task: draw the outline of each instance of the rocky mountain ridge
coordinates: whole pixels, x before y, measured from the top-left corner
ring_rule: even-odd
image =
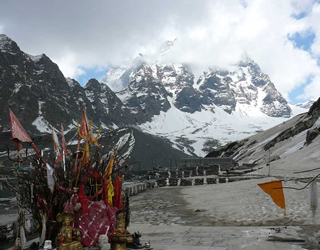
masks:
[[[131,94],[133,86],[143,88],[143,85],[156,83],[165,87],[170,97],[174,98],[174,106],[184,112],[193,113],[197,111],[205,110],[209,109],[213,111],[216,106],[221,107],[228,113],[241,111],[245,112],[246,106],[256,107],[263,113],[271,117],[282,117],[289,118],[292,112],[290,107],[285,99],[277,90],[267,75],[263,73],[257,63],[248,58],[231,67],[231,70],[225,70],[214,68],[205,69],[202,75],[196,80],[191,69],[186,65],[182,63],[169,63],[164,61],[162,57],[164,53],[170,53],[170,49],[175,45],[171,42],[168,46],[164,46],[166,50],[160,49],[159,58],[154,61],[148,59],[147,55],[140,55],[130,63],[127,62],[123,65],[111,66],[109,70],[101,80],[112,88],[113,86],[116,90],[123,89],[116,94],[119,96],[125,95],[126,97]],[[114,82],[122,84],[115,87]],[[152,94],[149,90],[146,94]]]
[[[22,52],[16,43],[5,35],[0,35],[0,104],[2,108],[0,118],[0,138],[3,143],[0,146],[0,162],[8,161],[6,154],[8,144],[11,149],[16,148],[10,137],[9,108],[13,111],[40,149],[52,147],[51,133],[53,127],[59,134],[61,123],[65,126],[67,140],[71,138],[76,132],[77,123],[81,118],[82,109],[86,109],[87,117],[93,120],[94,131],[98,131],[98,126],[102,126],[101,138],[98,140],[109,146],[104,150],[122,150],[121,154],[127,159],[127,163],[134,162],[140,162],[143,168],[149,167],[153,164],[163,164],[168,155],[173,159],[177,160],[188,155],[172,147],[169,141],[163,138],[147,134],[130,127],[144,122],[149,118],[141,110],[138,115],[131,111],[131,106],[126,106],[107,85],[99,83],[96,79],[90,79],[84,88],[75,80],[64,77],[57,65],[50,60],[46,55],[32,56]],[[145,147],[156,144],[161,145],[161,152],[152,152]],[[148,155],[141,157],[145,151]],[[71,141],[71,146],[75,142]]]
[[[188,65],[176,63],[169,63],[164,60],[164,55],[170,54],[170,49],[174,46],[174,42],[164,44],[164,49],[160,50],[159,55],[156,59],[150,60],[147,55],[140,55],[130,63],[110,67],[110,69],[101,80],[114,89],[114,78],[121,82],[122,90],[115,92],[125,105],[138,115],[142,111],[146,118],[146,122],[138,125],[143,131],[147,131],[152,134],[164,136],[170,139],[176,147],[182,149],[187,153],[202,154],[206,149],[204,145],[222,145],[236,139],[240,139],[271,127],[299,113],[308,111],[304,106],[291,106],[277,90],[268,76],[262,72],[258,64],[247,57],[236,65],[231,66],[229,70],[224,70],[216,68],[208,68],[197,79]],[[129,75],[128,81],[123,81],[124,77]],[[209,141],[216,141],[213,144]],[[113,78],[113,82],[108,80]],[[118,85],[116,89],[120,90]]]
[[[216,69],[209,69],[196,81],[191,69],[182,64],[151,64],[149,60],[141,54],[128,68],[122,67],[123,74],[113,74],[112,66],[108,72],[112,79],[121,81],[125,88],[121,91],[115,93],[108,85],[91,78],[84,88],[75,80],[64,77],[57,65],[50,60],[45,54],[38,56],[31,56],[21,51],[17,44],[5,35],[0,35],[0,104],[3,108],[0,118],[0,131],[4,132],[9,131],[9,121],[8,108],[11,108],[29,133],[36,136],[43,136],[51,132],[52,127],[60,132],[60,124],[63,123],[67,131],[74,131],[76,127],[76,121],[80,119],[82,110],[86,108],[87,116],[94,121],[94,127],[102,126],[105,132],[132,126],[144,132],[164,139],[168,146],[184,152],[184,154],[193,155],[203,152],[204,143],[208,151],[212,145],[216,146],[255,133],[282,121],[287,119],[291,112],[290,107],[274,87],[268,76],[262,73],[257,64],[250,60],[238,65],[234,71],[224,71]],[[162,54],[170,53],[173,42],[161,49]]]

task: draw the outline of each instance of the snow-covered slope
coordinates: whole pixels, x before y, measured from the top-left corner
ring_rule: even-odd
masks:
[[[271,161],[271,173],[275,175],[288,176],[300,176],[293,173],[303,170],[317,168],[320,163],[320,154],[319,150],[320,142],[320,113],[320,98],[311,107],[307,113],[301,114],[285,122],[279,124],[261,133],[254,135],[243,140],[237,141],[217,149],[208,154],[208,156],[230,156],[240,163],[253,163],[258,164],[261,168],[260,173],[268,173],[268,168],[265,167],[267,162]],[[313,173],[300,174],[303,176],[309,176]]]
[[[175,107],[172,103],[173,98],[169,98],[172,106],[167,112],[161,112],[158,116],[154,116],[151,121],[138,126],[143,130],[153,134],[164,136],[170,139],[176,147],[187,153],[193,153],[204,156],[205,152],[210,149],[212,150],[214,147],[225,144],[232,141],[241,139],[260,132],[270,127],[288,120],[286,118],[272,117],[272,118],[262,113],[256,108],[247,109],[247,113],[251,112],[251,117],[241,112],[234,112],[229,114],[220,107],[215,107],[215,111],[214,116],[210,110],[199,111],[192,113],[184,112]],[[204,144],[209,144],[213,147],[206,148]]]

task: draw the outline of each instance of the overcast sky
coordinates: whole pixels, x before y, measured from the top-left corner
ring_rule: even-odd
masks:
[[[243,55],[247,55],[259,64],[263,72],[268,74],[279,91],[291,102],[300,102],[312,98],[319,98],[320,94],[320,18],[320,1],[300,0],[151,0],[105,0],[85,1],[57,0],[53,1],[33,0],[26,1],[0,0],[0,31],[16,41],[24,52],[34,55],[44,53],[57,63],[64,75],[83,81],[93,77],[101,77],[111,63],[116,64],[123,60],[132,58],[140,52],[147,54],[153,54],[165,40],[177,38],[176,45],[169,59],[175,62],[192,64],[196,71],[203,71],[208,67],[225,67],[240,60]]]

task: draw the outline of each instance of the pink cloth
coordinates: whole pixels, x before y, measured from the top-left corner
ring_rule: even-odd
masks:
[[[115,230],[116,220],[116,214],[117,208],[107,205],[106,205],[104,201],[95,201],[87,200],[88,204],[88,214],[84,215],[81,210],[77,212],[73,210],[74,203],[78,202],[78,195],[73,195],[72,197],[65,205],[64,211],[72,212],[75,213],[74,228],[79,228],[81,232],[82,241],[81,242],[83,246],[88,247],[95,247],[98,242],[99,236],[107,234],[109,238],[109,234]],[[109,229],[107,233],[108,226]]]

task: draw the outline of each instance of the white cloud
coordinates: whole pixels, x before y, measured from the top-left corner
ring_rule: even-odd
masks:
[[[77,56],[75,53],[71,52],[66,52],[62,57],[55,59],[54,57],[53,59],[58,65],[61,70],[63,71],[64,75],[72,78],[76,78],[81,75],[82,75],[86,74],[84,70],[80,68],[80,66],[78,62]]]
[[[264,72],[268,74],[280,92],[287,98],[290,91],[297,87],[302,85],[310,75],[316,75],[320,74],[317,64],[317,60],[308,52],[295,47],[287,37],[297,32],[305,32],[311,28],[308,22],[308,17],[298,20],[293,17],[293,13],[299,13],[297,10],[297,5],[292,5],[290,1],[285,1],[270,0],[266,1],[249,1],[244,8],[241,2],[235,1],[233,3],[221,1],[211,5],[209,18],[206,23],[202,26],[197,23],[194,27],[190,26],[186,34],[182,29],[178,36],[177,48],[174,49],[174,54],[171,55],[170,60],[182,61],[202,70],[206,67],[210,66],[227,67],[229,63],[234,63],[241,59],[242,55],[245,53],[257,62]],[[306,5],[301,10],[305,11]]]
[[[142,0],[130,1],[81,1],[81,4],[53,1],[45,3],[39,0],[28,1],[28,3],[13,0],[4,2],[0,11],[0,21],[3,25],[0,31],[6,29],[7,35],[16,41],[25,52],[32,54],[38,54],[45,53],[57,63],[66,76],[76,77],[84,73],[83,68],[92,68],[105,67],[110,63],[117,63],[124,59],[131,58],[139,53],[155,55],[160,45],[164,40],[178,38],[171,55],[167,55],[169,60],[188,63],[196,70],[196,74],[200,74],[208,66],[226,67],[231,63],[236,63],[245,53],[259,64],[263,72],[267,73],[281,93],[287,98],[290,91],[302,85],[310,75],[320,76],[316,56],[320,56],[320,5],[310,0],[303,1],[299,0],[233,0],[197,1],[193,0],[157,1],[146,1]],[[310,53],[295,47],[287,37],[299,32],[302,34],[308,30],[314,32],[316,37]],[[308,92],[310,87],[305,89],[305,96],[318,97],[315,92]],[[299,20],[295,19],[302,13],[304,13]],[[31,16],[30,11],[37,14]]]
[[[310,84],[305,87],[304,91],[305,92],[298,96],[298,98],[304,99],[319,98],[320,88],[320,75],[316,75],[312,80]]]
[[[313,44],[311,49],[315,56],[320,56],[320,4],[315,4],[311,12],[309,19],[312,26],[312,28],[315,34],[317,34],[317,36],[316,36]]]

